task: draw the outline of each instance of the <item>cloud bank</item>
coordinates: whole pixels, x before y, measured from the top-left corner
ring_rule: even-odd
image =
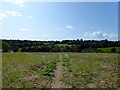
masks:
[[[87,37],[94,39],[102,39],[106,38],[110,39],[113,38],[117,38],[119,36],[116,34],[112,34],[104,33],[100,31],[94,31],[96,32],[88,33],[90,32],[85,32],[84,34],[84,38],[85,37],[89,38]]]
[[[0,0],[3,2],[12,3],[18,6],[23,7],[24,7],[24,0]]]

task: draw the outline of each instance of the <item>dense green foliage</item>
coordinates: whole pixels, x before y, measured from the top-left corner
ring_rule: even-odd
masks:
[[[12,46],[12,50],[15,52],[19,51],[20,53],[20,51],[23,52],[103,52],[103,50],[101,49],[96,49],[99,48],[114,47],[120,47],[120,41],[113,41],[103,40],[99,41],[95,40],[84,40],[84,42],[81,38],[81,40],[77,39],[78,40],[71,40],[55,41],[36,41],[20,40],[1,40],[8,43]]]
[[[104,52],[105,53],[118,52],[120,53],[120,47],[107,47],[105,48],[98,48],[98,50],[100,50]]]
[[[111,52],[115,53],[116,52],[116,48],[111,48]]]
[[[54,73],[54,69],[56,69],[56,61],[52,61],[49,63],[48,64],[44,72],[44,76],[54,76],[53,71]]]
[[[8,43],[4,41],[2,41],[2,50],[6,52],[7,51],[11,50],[11,45]]]

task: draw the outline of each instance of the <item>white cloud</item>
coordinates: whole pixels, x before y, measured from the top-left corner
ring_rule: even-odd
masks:
[[[98,31],[96,32],[94,32],[90,35],[92,35],[92,37],[96,38],[100,38],[104,37],[102,32]]]
[[[18,30],[23,31],[31,31],[29,29],[25,28],[21,28]]]
[[[96,32],[88,33],[90,32],[85,32],[84,35],[84,37],[95,39],[101,39],[105,38],[112,39],[110,38],[115,38],[119,37],[115,34],[109,34],[98,31],[94,31]]]
[[[99,31],[97,31],[92,33],[86,32],[84,34],[85,37],[96,38],[103,38],[105,34]]]
[[[29,19],[33,19],[33,16],[28,16]]]
[[[19,6],[24,7],[23,3],[25,2],[22,0],[15,0],[15,4]]]
[[[3,13],[5,12],[0,11],[0,20],[2,20],[8,17],[7,14]]]
[[[14,11],[1,10],[0,11],[0,25],[2,25],[4,20],[10,16],[17,17],[21,17],[22,15],[20,12]]]
[[[15,11],[5,11],[6,14],[17,17],[19,17],[23,15],[19,12]]]
[[[3,0],[5,1],[2,0],[3,2],[12,3],[16,4],[17,6],[24,7],[24,1],[22,0]]]
[[[66,28],[73,29],[73,26],[68,26],[70,25],[66,26]]]
[[[118,35],[116,34],[109,34],[103,33],[104,38],[105,37],[112,38],[118,38]]]

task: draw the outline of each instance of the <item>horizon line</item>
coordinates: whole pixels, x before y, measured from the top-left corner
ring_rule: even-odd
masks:
[[[15,40],[28,41],[58,41],[71,40],[77,40],[90,41],[88,40],[93,41],[91,40],[98,41],[106,40],[111,41],[120,41],[120,40],[114,40],[102,39],[68,39],[56,40],[41,40],[33,39],[35,40],[29,39],[0,39],[1,40]]]

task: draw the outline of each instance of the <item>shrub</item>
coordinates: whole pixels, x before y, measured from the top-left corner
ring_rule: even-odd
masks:
[[[116,52],[116,48],[111,48],[111,52],[114,53]]]
[[[9,51],[10,49],[11,51],[11,45],[9,43],[2,41],[2,50],[5,52]]]
[[[53,75],[54,71],[55,67],[56,69],[56,62],[55,61],[51,61],[47,66],[44,72],[44,76],[50,76],[50,77],[55,75]]]

